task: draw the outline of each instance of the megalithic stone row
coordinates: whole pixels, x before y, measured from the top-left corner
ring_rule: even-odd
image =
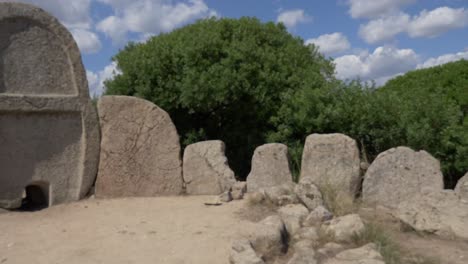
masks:
[[[102,96],[98,102],[98,112],[100,119],[102,141],[98,176],[96,182],[96,197],[105,198],[118,197],[176,195],[181,194],[183,190],[183,184],[179,137],[170,117],[165,111],[148,101],[134,97],[122,96]]]
[[[77,200],[85,196],[95,180],[99,153],[99,129],[95,109],[90,99],[87,81],[79,50],[71,34],[53,17],[44,11],[31,5],[16,3],[0,3],[0,208],[17,208],[21,206],[24,192],[28,195],[28,188],[35,187],[45,198],[46,206]]]

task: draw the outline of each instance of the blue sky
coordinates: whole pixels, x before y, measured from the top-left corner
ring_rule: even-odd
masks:
[[[328,56],[334,58],[337,77],[341,79],[350,79],[358,77],[364,80],[374,80],[381,85],[390,78],[413,69],[429,67],[463,58],[468,59],[468,0],[263,0],[84,0],[14,0],[20,2],[30,3],[41,7],[55,16],[71,31],[81,50],[92,96],[103,92],[103,81],[117,73],[116,65],[111,62],[111,57],[129,41],[145,41],[148,37],[180,27],[201,18],[212,16],[236,18],[244,16],[254,16],[263,21],[283,22],[291,33],[302,37],[306,43],[314,43]]]

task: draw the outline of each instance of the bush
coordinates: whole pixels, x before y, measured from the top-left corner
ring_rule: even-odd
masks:
[[[334,69],[330,61],[324,58],[313,45],[306,46],[302,39],[292,36],[282,24],[262,23],[254,18],[228,19],[212,19],[202,20],[169,33],[153,37],[145,43],[130,43],[113,58],[122,73],[113,80],[106,82],[107,94],[127,95],[140,97],[153,102],[168,112],[176,125],[184,146],[199,140],[220,139],[226,143],[229,163],[241,178],[245,177],[249,171],[253,149],[266,142],[266,136],[274,127],[269,120],[275,117],[282,106],[296,91],[321,89],[332,78]]]

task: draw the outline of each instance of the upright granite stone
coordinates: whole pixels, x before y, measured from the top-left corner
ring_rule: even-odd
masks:
[[[365,174],[363,185],[363,201],[370,204],[377,204],[392,208],[396,208],[401,202],[410,200],[424,191],[440,192],[443,188],[443,176],[440,170],[440,165],[439,161],[423,150],[416,152],[407,147],[398,147],[386,151],[378,155]]]
[[[273,143],[269,144],[266,144],[256,148],[252,160],[251,171],[247,178],[247,192],[254,192],[264,188],[272,187],[288,183],[292,183],[292,175],[290,169],[289,159],[287,146],[283,144]]]
[[[464,200],[468,201],[468,173],[466,173],[463,177],[459,179],[455,188],[455,192]]]
[[[167,113],[152,103],[148,101],[134,97],[122,96],[103,96],[98,102],[98,110],[101,126],[101,150],[99,168],[96,184],[96,197],[158,196],[163,195],[177,195],[182,193],[183,185],[179,138],[175,127]]]
[[[307,137],[304,148],[302,160],[300,181],[310,180],[318,186],[330,185],[338,190],[351,195],[353,198],[359,190],[361,181],[360,172],[360,164],[359,149],[354,139],[342,134],[312,134]]]
[[[183,175],[186,188],[187,194],[202,195],[217,195],[224,192],[229,191],[236,182],[234,173],[230,168],[225,153],[225,145],[222,141],[216,140],[204,141],[189,145],[185,148],[183,160]]]
[[[52,205],[77,200],[85,196],[95,180],[98,162],[99,148],[99,129],[96,112],[90,100],[87,81],[79,50],[72,36],[56,19],[40,9],[30,5],[17,3],[0,3],[0,208],[17,208],[21,206],[24,192],[28,198],[33,199],[35,195],[43,196],[43,205]]]

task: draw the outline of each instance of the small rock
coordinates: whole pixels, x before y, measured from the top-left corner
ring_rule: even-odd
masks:
[[[312,241],[307,240],[303,240],[298,242],[294,245],[294,252],[293,257],[289,260],[288,264],[316,264],[317,262],[315,258],[315,252],[313,248],[313,243],[310,242]]]
[[[286,227],[286,229],[291,236],[293,235],[301,228],[301,224],[308,214],[309,213],[306,207],[301,204],[291,204],[282,207],[278,209],[278,213],[281,218],[283,221]]]
[[[327,224],[329,225],[324,225],[326,232],[334,236],[334,239],[339,242],[347,242],[351,241],[352,237],[363,232],[365,228],[364,224],[361,219],[359,215],[355,214],[351,214],[345,216],[339,217],[332,220]]]
[[[292,183],[287,183],[289,184],[284,184],[267,188],[264,188],[263,191],[265,193],[265,197],[272,203],[276,205],[279,205],[280,201],[280,199],[284,198],[284,196],[289,196],[294,195],[294,186],[296,186]]]
[[[319,236],[316,228],[314,227],[303,227],[299,229],[294,236],[294,240],[298,241],[305,240],[311,241],[313,245],[316,245],[318,240],[319,240]]]
[[[370,243],[362,247],[354,249],[346,250],[338,254],[333,258],[325,260],[324,264],[385,264],[381,255],[377,250],[377,245]]]
[[[247,239],[240,239],[242,240],[237,240],[233,242],[231,249],[229,260],[230,264],[264,264],[263,260],[257,256],[250,243]]]
[[[333,214],[327,210],[324,206],[320,205],[319,205],[311,212],[309,214],[306,218],[303,223],[303,226],[314,226],[323,222],[331,220],[333,218]]]
[[[290,195],[282,195],[278,197],[277,201],[277,205],[279,206],[283,206],[291,204],[297,204],[299,201],[296,195],[294,194]]]
[[[263,191],[259,191],[259,192],[246,193],[246,199],[249,204],[258,204],[262,203],[265,199],[266,198],[264,193]]]
[[[219,199],[220,201],[225,203],[229,202],[233,200],[233,198],[230,191],[226,191],[219,195]]]
[[[344,249],[344,247],[340,244],[332,242],[328,242],[330,243],[326,243],[323,247],[318,250],[317,249],[317,253],[327,258],[335,256],[338,253]]]
[[[222,203],[220,197],[217,196],[215,197],[210,201],[205,202],[204,204],[208,206],[217,206],[222,205]]]
[[[238,200],[243,199],[245,192],[246,194],[247,188],[247,183],[245,182],[236,182],[232,187],[232,192],[231,190],[232,197],[234,200]]]
[[[257,226],[253,232],[249,237],[253,248],[259,254],[262,259],[266,260],[278,255],[286,252],[287,248],[285,241],[287,237],[287,232],[284,223],[278,215],[274,215],[266,218],[257,224]]]
[[[301,203],[302,203],[311,211],[313,210],[320,205],[323,205],[323,201],[321,192],[320,191],[316,185],[311,182],[311,180],[306,178],[303,181],[296,185],[294,191],[296,194]]]

